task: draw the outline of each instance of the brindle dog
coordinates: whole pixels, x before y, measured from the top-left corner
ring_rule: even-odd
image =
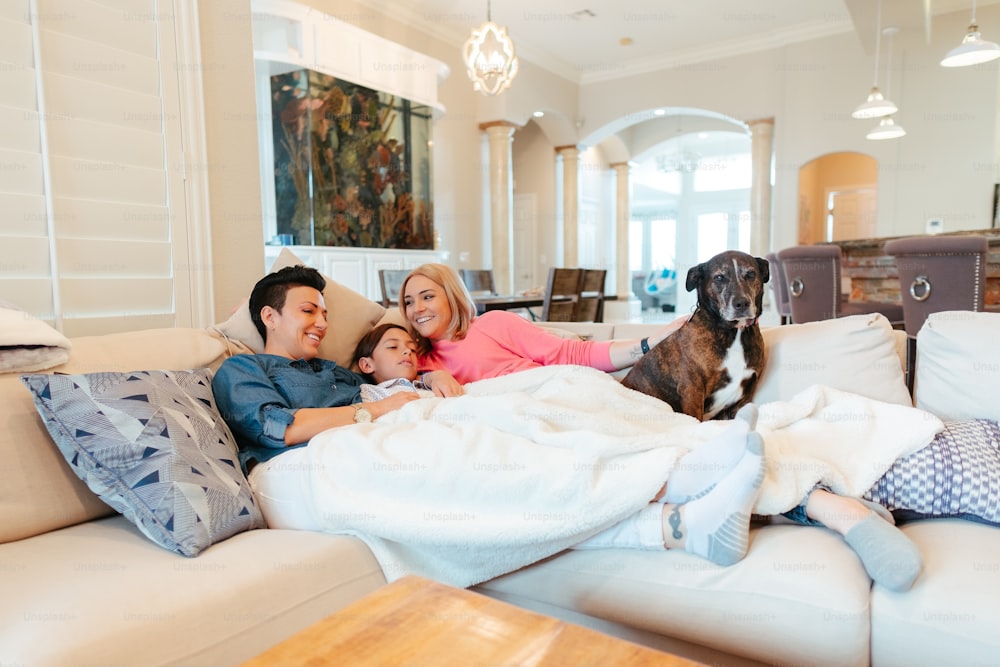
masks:
[[[764,285],[769,279],[768,260],[736,251],[726,251],[690,269],[686,279],[686,291],[697,289],[697,307],[690,319],[679,329],[658,344],[637,362],[623,380],[624,385],[665,401],[675,410],[703,420],[733,418],[738,409],[750,401],[765,363],[765,348],[757,321],[761,314]]]

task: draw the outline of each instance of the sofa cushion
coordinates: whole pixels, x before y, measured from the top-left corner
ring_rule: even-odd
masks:
[[[1000,347],[996,343],[1000,330],[1000,312],[942,311],[930,315],[918,333],[914,389],[915,406],[935,414],[945,420],[961,420],[975,418],[984,418],[1000,422],[1000,401],[995,397],[1000,396]]]
[[[767,351],[766,364],[754,396],[754,402],[763,403],[788,399],[812,385],[820,384],[881,401],[903,405],[912,405],[906,386],[903,366],[899,356],[896,337],[889,321],[881,314],[866,314],[821,321],[763,328],[762,333]]]
[[[0,545],[0,590],[3,664],[15,665],[236,665],[384,585],[385,580],[371,551],[357,538],[302,531],[254,529],[208,548],[196,559],[187,559],[154,545],[120,515],[42,534],[29,540]]]
[[[959,422],[946,422],[944,429],[925,447],[896,461],[865,496],[894,511],[897,522],[926,518],[962,518],[1000,526],[1000,491],[997,487],[1000,479],[1000,425],[990,420],[968,420]]]
[[[892,592],[876,585],[872,592],[872,665],[995,665],[1000,654],[1000,603],[1000,529],[967,521],[951,519],[938,521],[919,521],[902,526],[902,530],[918,547],[923,557],[924,566],[913,587],[905,593]]]
[[[678,550],[662,552],[617,549],[570,551],[477,586],[478,591],[530,608],[536,603],[563,609],[770,664],[843,666],[867,664],[869,651],[869,598],[871,582],[854,552],[833,532],[824,528],[788,525],[772,525],[753,530],[748,555],[733,566],[723,567]]]
[[[359,341],[387,312],[381,305],[323,275],[326,285],[323,294],[328,313],[328,332],[319,348],[319,357],[332,360],[345,367],[350,368],[354,351]],[[263,353],[264,342],[252,321],[248,307],[250,294],[253,286],[249,286],[246,298],[226,321],[212,327],[215,331],[248,347],[253,353]],[[306,264],[287,248],[283,249],[271,267],[272,272],[290,266]]]
[[[0,374],[0,405],[4,406],[4,425],[0,432],[0,543],[23,538],[113,513],[111,508],[103,502],[74,474],[53,442],[35,409],[31,394],[22,384],[17,374]],[[203,329],[193,328],[166,328],[73,338],[69,361],[51,371],[71,374],[101,371],[125,371],[137,368],[180,368],[216,367],[224,357],[225,347],[221,340]]]
[[[110,372],[75,375],[26,375],[21,378],[34,396],[36,406],[49,432],[75,473],[103,500],[135,524],[148,537],[165,548],[187,556],[195,556],[210,545],[242,531],[264,527],[263,517],[239,466],[235,440],[215,407],[209,369],[188,371],[160,371]]]

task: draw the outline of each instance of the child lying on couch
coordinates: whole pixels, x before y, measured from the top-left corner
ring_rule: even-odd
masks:
[[[378,400],[402,391],[413,391],[424,397],[434,397],[433,391],[421,381],[417,380],[418,373],[416,351],[416,344],[409,332],[402,326],[392,323],[385,323],[375,327],[360,340],[354,354],[354,361],[362,375],[371,382],[361,385],[361,398],[363,402]]]

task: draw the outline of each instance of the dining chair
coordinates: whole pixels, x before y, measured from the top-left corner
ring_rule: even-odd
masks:
[[[893,239],[886,242],[884,248],[886,253],[895,259],[899,277],[904,319],[904,326],[907,336],[906,365],[906,379],[912,392],[916,349],[916,336],[930,313],[949,310],[984,311],[984,300],[987,260],[989,245],[988,238],[980,235],[956,236],[933,236],[929,235]]]
[[[603,318],[605,291],[605,286],[607,270],[601,269],[583,269],[579,300],[574,315],[574,321],[581,322],[603,322]]]
[[[843,298],[841,290],[841,248],[835,244],[798,245],[781,250],[777,253],[788,289],[792,323],[803,323],[859,314],[882,313],[895,328],[903,325],[903,310],[901,304],[875,301],[853,302]]]
[[[477,269],[461,269],[460,274],[463,281],[471,295],[497,295],[494,279],[493,271],[490,269],[481,270]]]
[[[379,269],[378,273],[382,296],[381,304],[386,308],[398,305],[399,294],[403,281],[410,272],[406,269],[399,270],[395,269]]]
[[[554,268],[550,268],[543,302],[542,321],[570,322],[574,320],[580,296],[583,277],[583,270],[578,268]]]
[[[781,262],[776,253],[773,252],[766,255],[770,266],[771,278],[769,282],[774,296],[776,310],[779,316],[779,323],[783,325],[792,322],[791,309],[788,288]]]

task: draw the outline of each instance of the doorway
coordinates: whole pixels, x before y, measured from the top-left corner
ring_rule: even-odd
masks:
[[[877,233],[878,162],[870,156],[855,152],[839,152],[825,155],[806,163],[799,169],[799,208],[797,226],[797,243],[801,245],[823,242],[876,237]]]
[[[876,202],[877,193],[875,188],[863,187],[830,191],[827,196],[827,220],[826,241],[836,241],[853,239],[870,238],[876,236],[876,221],[877,217]]]

